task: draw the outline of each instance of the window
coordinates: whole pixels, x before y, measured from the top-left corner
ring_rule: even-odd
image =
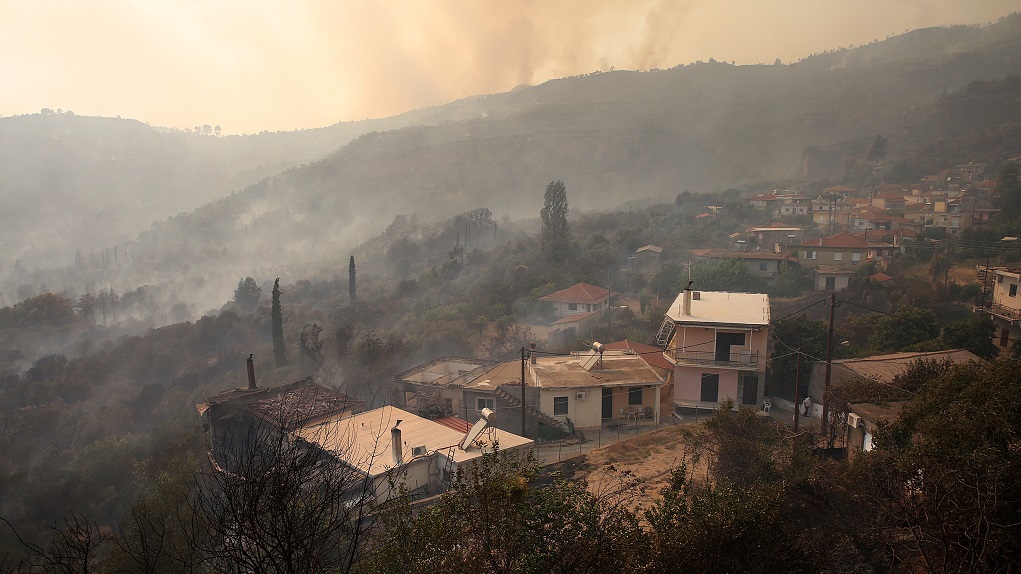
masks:
[[[568,305],[568,309],[573,311],[578,309],[578,305],[575,303],[569,303]]]
[[[833,255],[833,260],[836,261],[842,261],[843,259],[843,252],[835,252]]]
[[[854,262],[859,262],[861,259],[861,253],[859,252],[852,252],[851,257],[851,261]]]
[[[480,411],[486,408],[491,409],[491,410],[495,408],[494,403],[494,398],[477,398],[478,411]]]
[[[554,397],[553,402],[554,415],[557,416],[568,415],[568,397],[564,396],[565,397]]]
[[[1016,297],[1018,289],[1018,284],[1010,284],[1009,287],[1009,296],[1012,297]]]
[[[768,269],[768,263],[764,262],[760,262],[759,265],[759,271],[767,271]]]
[[[642,395],[644,390],[640,387],[630,387],[628,397],[628,402],[629,406],[641,405],[643,404]]]
[[[805,258],[811,260],[817,259],[816,258],[816,252],[814,251],[806,251],[805,254]]]
[[[704,402],[718,402],[719,386],[719,374],[709,374],[703,373],[701,377],[701,391],[700,400]]]

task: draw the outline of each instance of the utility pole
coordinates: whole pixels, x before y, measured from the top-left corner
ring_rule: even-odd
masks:
[[[521,391],[522,395],[521,400],[522,405],[521,414],[521,437],[527,437],[526,432],[526,393],[525,373],[526,367],[526,350],[524,346],[521,349]]]
[[[796,351],[798,358],[797,362],[796,383],[794,397],[794,431],[797,432],[799,428],[800,398],[801,366],[801,351],[799,347]]]
[[[834,311],[836,306],[835,293],[831,293],[828,330],[826,359],[824,383],[824,390],[822,399],[823,403],[822,415],[820,423],[820,430],[823,435],[827,435],[827,431],[829,407],[829,396],[831,376],[831,369],[833,342],[834,322]],[[827,438],[827,446],[832,446],[829,442]]]

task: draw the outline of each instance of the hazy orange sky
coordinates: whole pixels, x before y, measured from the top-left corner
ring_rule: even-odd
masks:
[[[204,124],[221,125],[225,134],[318,127],[341,121],[386,116],[471,95],[506,91],[517,85],[598,70],[663,68],[709,58],[740,63],[788,62],[829,49],[861,44],[916,28],[940,25],[986,23],[1021,8],[1018,0],[593,0],[101,0],[0,0],[0,116],[36,112],[45,107],[72,110],[79,114],[130,117],[158,125],[184,128]]]

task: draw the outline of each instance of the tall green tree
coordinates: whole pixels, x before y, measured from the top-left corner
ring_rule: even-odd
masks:
[[[233,300],[245,311],[250,311],[255,309],[261,296],[262,289],[252,277],[245,277],[239,281],[238,285],[234,292]]]
[[[565,184],[559,180],[555,180],[548,185],[545,192],[544,205],[540,213],[542,221],[541,236],[541,251],[544,259],[551,263],[561,262],[567,259],[570,253],[569,241],[571,237],[567,219],[569,208]]]
[[[349,296],[351,303],[356,302],[356,297],[357,293],[356,286],[356,268],[354,256],[351,254],[349,262]]]
[[[279,278],[276,278],[273,286],[272,295],[271,320],[272,324],[272,337],[275,363],[277,368],[283,367],[287,365],[282,322],[282,311],[280,299],[281,293],[279,286]]]

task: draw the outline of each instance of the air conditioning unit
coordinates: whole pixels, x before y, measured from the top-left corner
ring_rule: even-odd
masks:
[[[861,424],[861,417],[858,415],[853,413],[849,413],[847,417],[847,425],[853,428],[858,428]]]
[[[582,400],[587,398],[588,396],[588,391],[579,391],[577,392],[576,393],[576,400]]]
[[[423,456],[427,454],[427,449],[425,445],[421,445],[412,447],[412,456]]]

